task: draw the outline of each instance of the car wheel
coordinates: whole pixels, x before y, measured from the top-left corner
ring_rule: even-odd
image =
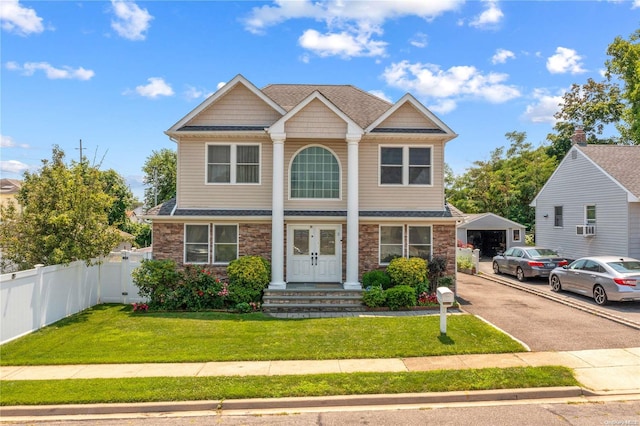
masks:
[[[608,300],[606,293],[606,292],[602,286],[598,285],[596,285],[593,290],[593,296],[594,300],[597,304],[602,306],[607,304]]]
[[[499,274],[501,273],[500,270],[498,263],[495,260],[493,263],[493,270],[495,274]]]
[[[555,275],[553,275],[550,280],[550,282],[551,290],[555,292],[560,292],[562,289],[561,283],[559,277]]]
[[[526,281],[526,278],[523,271],[521,267],[518,267],[516,270],[516,277],[518,280],[518,281],[522,282]]]

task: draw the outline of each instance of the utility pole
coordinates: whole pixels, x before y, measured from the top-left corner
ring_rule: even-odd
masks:
[[[79,149],[80,157],[80,164],[82,164],[83,160],[83,152],[82,139],[80,139],[79,142],[79,148],[75,148],[78,149]]]
[[[153,172],[154,174],[153,181],[154,179],[154,206],[157,206],[157,178],[158,180],[157,173],[157,168],[154,168]]]

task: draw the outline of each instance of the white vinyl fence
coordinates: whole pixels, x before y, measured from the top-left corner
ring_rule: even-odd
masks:
[[[479,271],[479,262],[480,254],[478,249],[465,248],[457,247],[457,256],[456,254],[457,259],[466,258],[471,261],[472,265],[474,266],[476,271]]]
[[[32,332],[66,317],[101,303],[130,303],[144,301],[139,295],[131,277],[132,270],[138,266],[143,258],[150,258],[151,253],[123,252],[112,253],[99,264],[87,267],[84,262],[78,261],[66,266],[56,265],[44,267],[39,265],[34,269],[4,274],[0,275],[0,345]]]

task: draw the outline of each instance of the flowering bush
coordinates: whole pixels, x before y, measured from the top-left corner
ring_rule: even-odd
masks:
[[[418,305],[421,306],[427,306],[438,305],[437,296],[435,293],[421,292],[418,298]]]
[[[132,303],[133,310],[134,312],[136,311],[147,312],[149,308],[148,304],[144,303]]]

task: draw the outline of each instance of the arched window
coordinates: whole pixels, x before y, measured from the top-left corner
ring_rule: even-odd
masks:
[[[300,151],[294,159],[291,166],[290,181],[290,197],[292,198],[336,199],[340,197],[340,173],[338,161],[330,151],[322,147],[316,146],[311,146]]]

